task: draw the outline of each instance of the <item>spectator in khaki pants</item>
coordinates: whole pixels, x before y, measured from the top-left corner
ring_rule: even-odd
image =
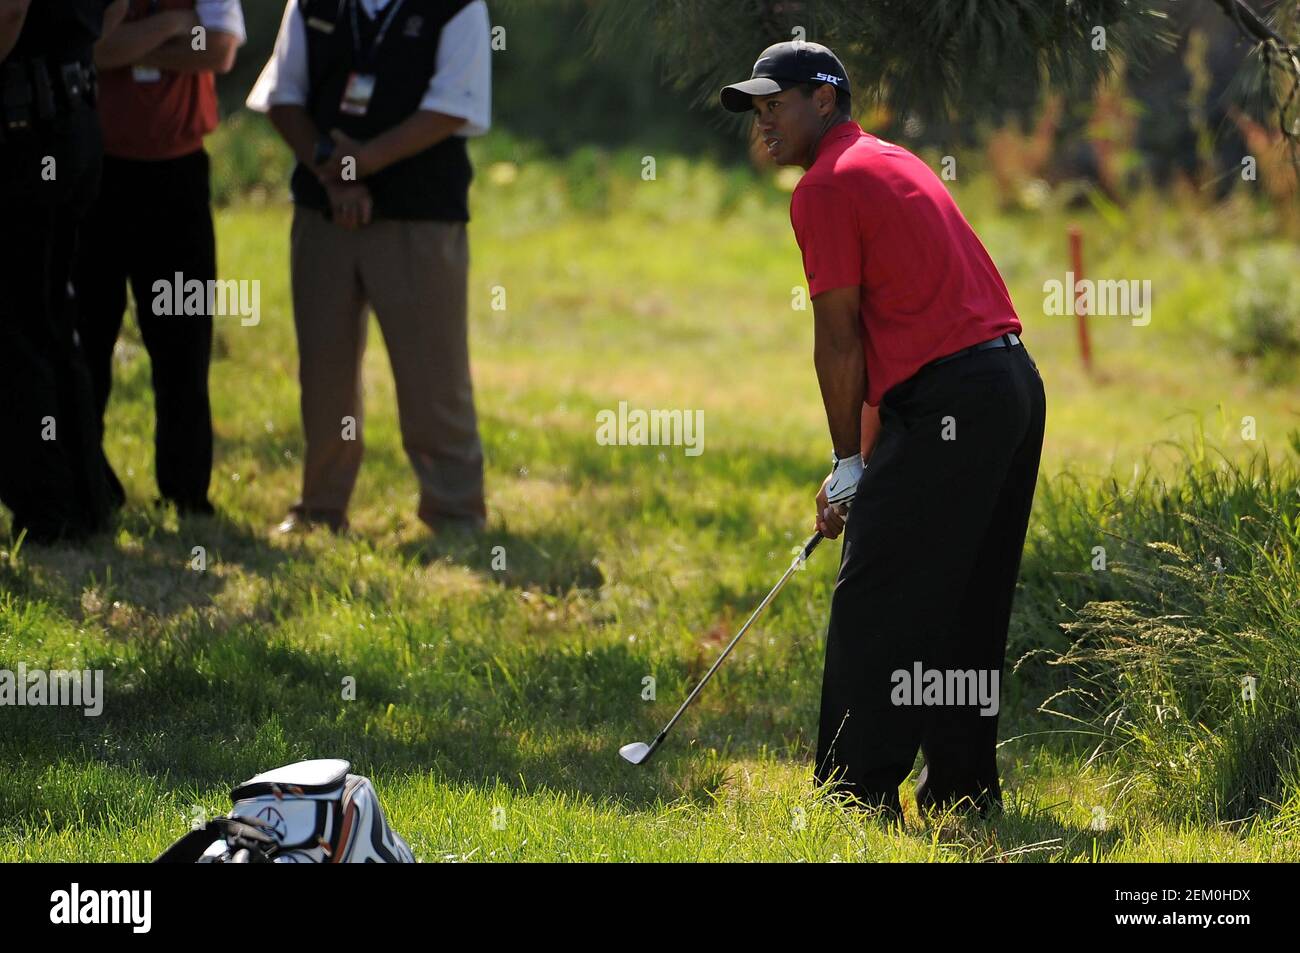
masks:
[[[285,533],[316,522],[341,531],[362,457],[361,367],[370,306],[374,310],[389,353],[395,381],[403,443],[420,484],[419,518],[433,529],[481,529],[485,523],[483,464],[469,366],[467,323],[467,196],[471,173],[465,137],[485,133],[490,123],[490,28],[484,0],[289,0],[273,56],[248,98],[250,108],[266,112],[299,161],[292,180],[295,211],[291,237],[291,270],[306,447],[302,495],[278,529]]]

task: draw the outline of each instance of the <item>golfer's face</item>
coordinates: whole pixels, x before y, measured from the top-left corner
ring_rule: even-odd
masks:
[[[772,159],[779,165],[797,164],[807,152],[809,140],[817,128],[817,117],[814,98],[803,94],[801,90],[794,88],[769,96],[753,96],[756,125],[760,138]]]

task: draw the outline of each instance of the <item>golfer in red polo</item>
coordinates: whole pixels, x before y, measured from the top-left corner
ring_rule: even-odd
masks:
[[[925,758],[915,795],[921,807],[973,806],[983,814],[1001,806],[996,754],[998,695],[1012,602],[1036,481],[1044,432],[1045,394],[1038,370],[1018,337],[1022,329],[1005,285],[981,243],[934,172],[907,149],[874,137],[850,118],[849,78],[835,53],[816,43],[797,41],[772,45],[760,55],[749,80],[722,89],[722,105],[732,111],[754,110],[759,135],[775,162],[807,170],[792,196],[791,217],[814,306],[816,368],[834,450],[832,470],[817,496],[816,526],[830,539],[846,533],[829,621],[815,774],[817,781],[901,820],[899,786],[910,773],[919,747]]]

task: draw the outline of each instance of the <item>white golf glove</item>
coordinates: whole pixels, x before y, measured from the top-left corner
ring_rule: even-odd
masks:
[[[825,488],[828,505],[846,507],[853,499],[864,471],[864,464],[860,453],[841,459],[832,453],[833,468]]]

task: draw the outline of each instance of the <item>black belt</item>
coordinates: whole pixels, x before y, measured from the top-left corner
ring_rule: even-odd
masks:
[[[969,355],[979,351],[1003,347],[1009,348],[1021,345],[1019,337],[1013,333],[1006,333],[998,337],[966,348],[935,360],[923,365],[922,369],[937,366]]]
[[[30,131],[38,123],[46,122],[84,107],[94,107],[97,99],[97,79],[94,65],[75,62],[63,64],[49,64],[43,59],[18,60],[4,64],[0,79],[0,138]]]

